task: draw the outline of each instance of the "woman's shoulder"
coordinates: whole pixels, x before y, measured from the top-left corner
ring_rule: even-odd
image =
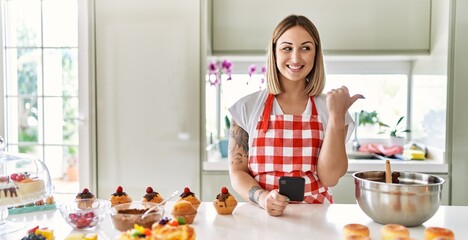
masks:
[[[265,101],[268,95],[268,91],[264,89],[265,90],[260,90],[245,96],[239,99],[234,105],[246,105],[248,106],[257,105]]]
[[[314,100],[316,103],[317,104],[323,105],[324,103],[326,106],[326,94],[322,94],[324,93],[314,96]]]

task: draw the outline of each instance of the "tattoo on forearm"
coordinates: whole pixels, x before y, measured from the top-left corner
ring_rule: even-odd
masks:
[[[260,207],[259,200],[262,193],[266,191],[265,190],[258,186],[253,186],[249,191],[249,200],[254,204]]]

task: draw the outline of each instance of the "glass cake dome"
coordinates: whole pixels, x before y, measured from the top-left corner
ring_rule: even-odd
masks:
[[[49,172],[45,163],[41,160],[26,154],[13,154],[4,151],[4,145],[3,138],[0,137],[0,233],[2,232],[2,228],[8,215],[8,208],[20,205],[24,205],[38,201],[52,194],[53,188]]]

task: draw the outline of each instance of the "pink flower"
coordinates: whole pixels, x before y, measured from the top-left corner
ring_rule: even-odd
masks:
[[[221,68],[218,67],[218,62],[214,61],[209,63],[208,68],[208,82],[209,82],[211,86],[218,86],[221,82],[221,77],[219,77],[223,74],[227,74],[227,80],[232,80],[231,73],[232,75],[232,69],[233,63],[228,60],[223,60],[221,63]]]
[[[223,60],[222,64],[221,65],[222,72],[228,75],[228,76],[227,80],[231,80],[232,78],[231,79],[232,69],[232,62],[231,62],[227,60]]]
[[[266,67],[267,66],[262,66],[262,71],[261,69],[262,74],[261,81],[261,85],[263,85],[265,81]]]
[[[256,69],[256,65],[255,64],[251,64],[253,65],[250,65],[248,70],[249,74],[249,78],[250,77],[255,73]]]

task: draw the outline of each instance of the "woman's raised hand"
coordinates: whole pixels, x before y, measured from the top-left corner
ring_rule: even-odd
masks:
[[[363,99],[364,95],[358,94],[351,96],[349,94],[348,88],[344,86],[341,87],[336,89],[334,89],[330,90],[327,94],[326,98],[327,102],[327,106],[330,116],[343,116],[343,118],[351,105],[359,99]]]

